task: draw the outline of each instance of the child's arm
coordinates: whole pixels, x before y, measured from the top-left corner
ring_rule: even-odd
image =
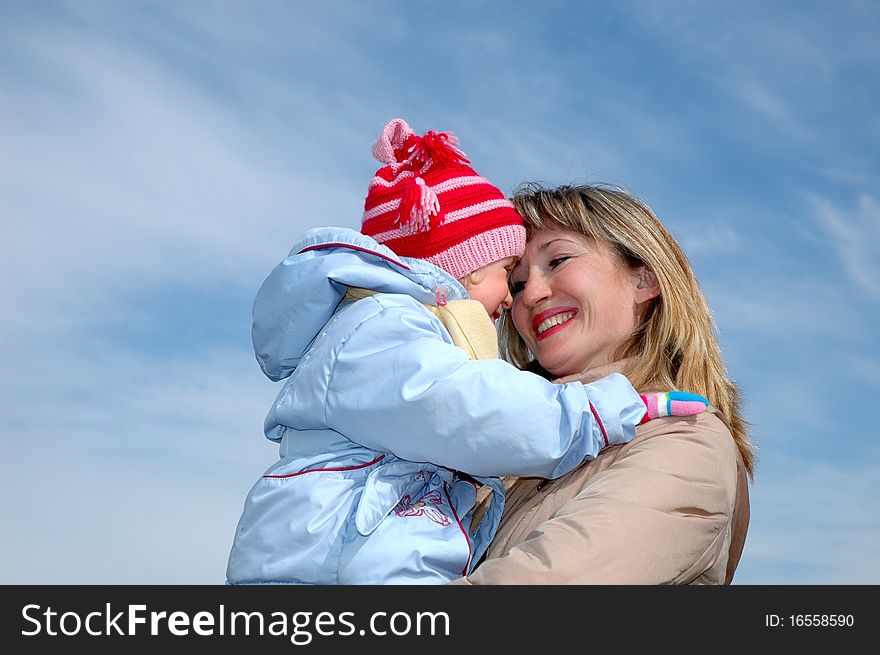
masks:
[[[326,388],[298,389],[293,385],[289,394],[276,403],[274,421],[302,430],[328,427],[365,446],[415,461],[426,461],[478,475],[516,475],[558,477],[578,466],[585,459],[593,459],[604,446],[629,441],[646,413],[645,403],[622,375],[612,375],[590,384],[554,384],[500,360],[472,361],[460,349],[443,340],[436,321],[424,311],[375,299],[349,309],[352,329],[333,345],[333,357],[324,358],[315,352],[316,366],[326,366]]]

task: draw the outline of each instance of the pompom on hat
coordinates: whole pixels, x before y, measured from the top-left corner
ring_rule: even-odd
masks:
[[[488,264],[512,256],[521,257],[525,249],[526,231],[522,220],[511,203],[500,190],[475,172],[466,156],[458,147],[458,139],[450,133],[429,131],[418,137],[404,120],[397,118],[388,122],[372,147],[375,158],[386,165],[378,170],[370,183],[366,197],[361,232],[382,243],[401,256],[427,260],[459,279]]]

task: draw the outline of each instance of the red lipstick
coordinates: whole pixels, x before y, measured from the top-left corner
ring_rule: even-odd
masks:
[[[570,313],[577,314],[577,309],[570,307],[554,307],[543,311],[536,315],[532,321],[533,331],[539,341],[564,328],[570,320],[550,328],[539,334],[538,329],[541,323],[550,318],[559,314]]]

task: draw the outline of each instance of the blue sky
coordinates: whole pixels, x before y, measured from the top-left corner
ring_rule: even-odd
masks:
[[[612,182],[629,188],[647,202],[684,245],[712,305],[730,373],[741,387],[759,451],[749,536],[736,581],[741,584],[880,584],[880,430],[876,413],[880,378],[880,275],[880,5],[870,2],[174,2],[0,1],[0,304],[5,318],[0,323],[0,583],[222,583],[231,539],[247,489],[278,453],[262,435],[262,420],[278,388],[261,375],[250,345],[250,304],[263,279],[305,229],[321,225],[358,226],[369,179],[378,166],[369,149],[387,119],[403,116],[416,130],[452,130],[478,170],[508,192],[521,182]]]

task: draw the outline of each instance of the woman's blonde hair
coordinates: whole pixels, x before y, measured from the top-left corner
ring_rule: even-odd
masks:
[[[646,309],[642,323],[627,341],[620,346],[618,358],[628,360],[623,371],[635,388],[641,391],[683,390],[704,395],[723,414],[729,424],[747,471],[753,476],[754,448],[748,437],[748,427],[741,414],[739,390],[728,377],[715,333],[715,322],[689,262],[679,245],[645,204],[621,188],[603,185],[577,185],[549,188],[532,182],[518,189],[511,200],[524,220],[529,237],[541,230],[566,229],[578,232],[608,245],[623,265],[634,269],[645,265],[656,275],[661,293]],[[501,323],[501,353],[510,361],[522,367],[532,362],[533,357],[514,327],[508,311]]]

